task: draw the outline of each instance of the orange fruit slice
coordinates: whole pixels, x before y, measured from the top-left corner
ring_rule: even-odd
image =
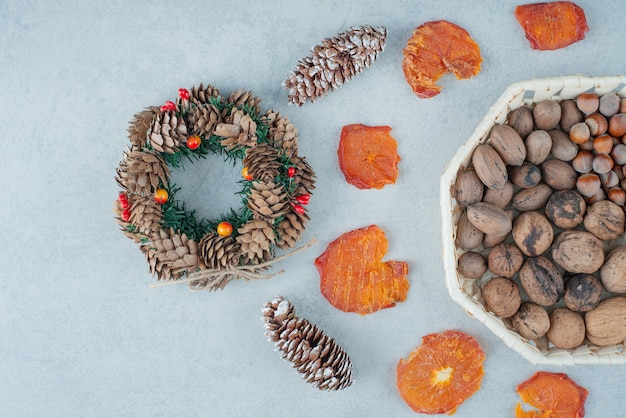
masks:
[[[585,412],[584,405],[588,393],[586,389],[578,385],[564,373],[555,373],[539,371],[526,381],[517,386],[516,390],[523,402],[540,410],[524,411],[521,404],[518,404],[516,410],[516,418],[577,418],[584,417]]]
[[[475,339],[469,335],[458,331],[449,330],[442,333],[431,334],[423,337],[422,345],[418,346],[406,359],[401,359],[397,365],[396,384],[401,397],[415,412],[429,414],[453,414],[462,403],[480,389],[484,372],[483,363],[486,356]]]
[[[357,124],[343,126],[338,151],[339,165],[348,183],[353,185],[360,189],[380,189],[387,184],[394,184],[398,175],[398,163],[400,159],[397,153],[397,142],[390,134],[391,128],[387,126],[369,126]]]
[[[418,97],[423,98],[430,98],[440,93],[442,87],[434,83],[447,72],[453,73],[457,79],[469,79],[480,72],[482,59],[479,47],[466,30],[457,25],[444,20],[428,22],[415,29],[404,50],[402,66],[407,82]]]
[[[558,1],[554,2],[529,4],[517,6],[514,15],[523,29],[532,49],[543,50],[553,50],[565,47],[584,38],[589,29],[587,25],[584,10],[570,1]]]
[[[354,312],[364,315],[386,308],[395,306],[396,302],[405,301],[409,287],[409,283],[406,277],[408,273],[408,266],[406,262],[391,261],[381,262],[387,251],[388,243],[384,232],[376,225],[371,226],[351,231],[343,234],[328,245],[326,249],[315,261],[315,265],[320,275],[320,290],[324,297],[335,307],[345,312]]]

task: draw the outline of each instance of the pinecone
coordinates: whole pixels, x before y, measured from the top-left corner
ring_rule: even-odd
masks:
[[[211,85],[209,85],[205,88],[202,82],[197,88],[195,85],[191,88],[189,101],[199,106],[208,103],[210,98],[219,98],[219,90]]]
[[[130,143],[141,148],[145,146],[147,139],[147,132],[149,129],[155,116],[160,112],[158,107],[153,106],[145,109],[139,113],[135,114],[128,129]]]
[[[245,114],[243,110],[238,110],[234,108],[229,117],[231,121],[230,123],[218,123],[213,134],[226,138],[220,142],[228,151],[236,148],[251,147],[255,145],[257,140],[256,131],[256,122],[253,121],[249,115]]]
[[[282,353],[282,358],[289,360],[294,368],[310,383],[321,390],[338,390],[346,388],[353,383],[352,368],[351,360],[347,354],[338,344],[315,325],[304,318],[300,318],[296,315],[294,306],[281,296],[276,296],[273,300],[266,303],[263,310],[263,319],[268,340],[273,342]]]
[[[239,235],[235,239],[241,246],[241,250],[244,264],[253,264],[269,260],[272,255],[270,245],[277,239],[271,224],[264,220],[251,220],[238,229]]]
[[[150,242],[141,247],[146,256],[150,269],[151,274],[156,274],[158,279],[177,279],[184,274],[192,272],[206,267],[200,261],[198,255],[198,248],[196,242],[190,239],[184,234],[181,236],[171,228],[168,230],[161,229],[152,236]]]
[[[337,89],[346,81],[351,79],[377,59],[378,55],[383,49],[386,41],[387,33],[386,27],[358,26],[327,39],[323,40],[321,45],[315,46],[311,55],[299,60],[297,67],[293,70],[291,76],[282,84],[289,90],[288,97],[289,102],[302,107],[308,97],[313,103],[317,98],[325,95],[331,90]]]
[[[137,196],[131,206],[131,215],[130,220],[132,224],[136,225],[138,230],[144,234],[150,236],[161,228],[163,213],[161,207],[149,194],[145,196]]]
[[[305,229],[305,225],[309,218],[306,213],[300,214],[292,211],[285,214],[282,220],[278,225],[276,230],[278,238],[276,243],[277,247],[284,250],[295,247],[296,244],[300,239]]]
[[[298,185],[295,191],[294,190],[294,195],[298,195],[307,193],[311,194],[313,189],[315,188],[315,173],[311,167],[308,163],[305,157],[296,156],[292,158],[292,162],[295,166],[296,170],[293,180]]]
[[[124,153],[124,157],[117,170],[117,175],[116,180],[120,186],[128,191],[142,195],[152,195],[153,190],[157,189],[160,183],[167,184],[170,173],[162,157],[153,152],[141,150],[137,147],[131,147]]]
[[[272,182],[278,174],[281,164],[278,160],[276,149],[268,144],[263,143],[247,149],[245,158],[243,160],[243,164],[248,170],[248,174],[252,176],[253,179],[262,181],[263,182]]]
[[[222,270],[231,266],[238,265],[241,254],[240,250],[240,246],[233,237],[225,237],[214,234],[207,234],[198,242],[199,254],[203,263],[208,269],[217,270]]]
[[[193,109],[189,116],[189,122],[192,127],[192,134],[197,135],[202,135],[209,137],[213,132],[218,123],[221,121],[221,117],[219,109],[213,105],[209,104],[204,104]]]
[[[298,131],[288,118],[282,116],[280,113],[269,110],[265,113],[264,117],[269,126],[268,137],[276,147],[280,147],[284,149],[288,155],[293,155],[297,154]]]
[[[252,186],[247,205],[258,218],[263,218],[274,219],[283,215],[289,208],[288,201],[288,197],[282,185],[278,185],[273,182],[266,183],[260,182],[254,182]]]
[[[166,111],[158,114],[153,121],[149,133],[149,143],[156,151],[172,154],[176,152],[181,142],[184,144],[188,136],[187,127],[183,118],[179,118],[172,111]]]
[[[253,108],[257,116],[260,112],[260,106],[261,99],[254,95],[253,91],[246,91],[241,89],[234,92],[227,98],[226,103],[234,103],[234,107],[241,108],[247,104],[252,110]]]

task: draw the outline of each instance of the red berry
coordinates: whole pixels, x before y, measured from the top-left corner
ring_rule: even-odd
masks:
[[[295,167],[289,167],[287,173],[287,174],[289,178],[293,178],[295,175],[296,171]]]
[[[130,214],[131,214],[129,209],[125,209],[121,214],[121,217],[124,222],[129,222],[130,218]]]
[[[305,194],[295,197],[296,202],[297,202],[302,205],[306,205],[309,203],[310,199],[310,195],[308,194]]]
[[[163,204],[167,202],[169,196],[167,190],[163,189],[157,189],[154,194],[154,200],[159,204]]]
[[[176,104],[170,101],[166,101],[165,104],[160,107],[160,110],[163,111],[175,111],[177,107]]]
[[[294,204],[292,205],[295,212],[299,214],[303,214],[305,213],[305,209],[302,206]]]
[[[190,95],[188,90],[184,88],[179,88],[178,93],[180,98],[184,100],[189,100]]]
[[[200,145],[201,143],[201,139],[199,136],[195,135],[194,136],[190,136],[187,140],[187,147],[192,150],[193,150],[197,149]]]
[[[125,200],[120,200],[120,207],[125,210],[129,208],[130,206],[128,200],[124,199]]]

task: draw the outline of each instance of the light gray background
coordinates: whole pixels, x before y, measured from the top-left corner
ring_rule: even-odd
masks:
[[[448,298],[442,269],[438,179],[447,162],[508,85],[527,78],[570,74],[611,75],[626,71],[624,8],[622,1],[577,1],[585,10],[590,30],[585,40],[558,51],[533,51],[513,15],[516,1],[335,1],[144,2],[0,1],[0,119],[2,196],[0,200],[0,380],[0,416],[24,416],[415,417],[395,388],[395,365],[421,342],[421,336],[451,328],[475,335],[486,354],[483,388],[458,408],[457,417],[511,417],[518,399],[514,387],[540,369],[565,372],[590,391],[586,407],[588,417],[624,417],[625,368],[593,366],[553,368],[532,366]],[[227,94],[244,86],[263,98],[262,107],[275,109],[289,117],[300,130],[300,153],[306,156],[318,174],[317,188],[309,206],[311,218],[303,242],[315,236],[320,244],[278,265],[287,273],[268,281],[233,283],[219,293],[195,292],[180,284],[152,290],[146,261],[135,245],[118,231],[111,209],[119,189],[113,177],[127,143],[126,128],[135,111],[174,99],[179,88],[201,83],[211,83]],[[365,317],[336,310],[322,296],[313,262],[331,240],[346,231],[375,223],[386,231],[390,242],[387,259],[408,260],[411,286],[407,300],[397,306]],[[346,390],[327,394],[307,385],[266,339],[260,317],[263,303],[280,293],[294,302],[298,312],[335,337],[352,358],[356,382]],[[385,51],[374,64],[342,88],[302,109],[287,105],[286,90],[280,85],[300,58],[323,39],[360,24],[385,25],[389,33]],[[452,76],[442,78],[443,93],[427,101],[417,98],[406,83],[401,67],[402,51],[414,28],[426,21],[445,19],[465,27],[482,49],[482,71],[474,79],[458,81]],[[398,182],[381,190],[361,191],[346,183],[338,167],[336,149],[343,124],[391,125],[401,158]],[[190,203],[209,214],[229,209],[238,171],[215,159],[180,176]]]

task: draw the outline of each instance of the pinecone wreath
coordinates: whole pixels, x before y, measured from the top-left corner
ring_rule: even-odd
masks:
[[[150,272],[159,280],[186,282],[194,289],[220,290],[233,279],[269,278],[275,274],[263,273],[277,259],[275,249],[291,249],[303,234],[308,216],[306,207],[314,187],[315,174],[304,157],[297,155],[298,131],[286,117],[270,110],[261,114],[260,101],[251,91],[239,90],[224,99],[215,87],[200,85],[189,90],[180,88],[175,102],[168,101],[161,107],[151,106],[134,115],[128,130],[130,143],[117,170],[116,180],[121,189],[114,206],[115,217],[124,234],[138,244],[148,263]],[[209,154],[219,154],[232,163],[241,162],[243,166],[241,184],[242,207],[210,220],[197,218],[195,212],[187,210],[184,203],[174,198],[179,188],[170,182],[170,172],[183,166],[186,161],[192,163],[205,158]]]
[[[380,26],[356,26],[331,38],[324,39],[321,44],[314,47],[310,55],[299,60],[297,66],[283,84],[288,90],[288,101],[301,107],[308,98],[312,103],[318,98],[327,94],[330,90],[334,90],[340,87],[374,62],[377,58],[379,53],[383,51],[387,35],[387,28]]]
[[[295,369],[310,383],[321,390],[341,390],[353,384],[352,365],[348,355],[336,342],[308,320],[297,316],[293,305],[281,296],[276,296],[273,300],[266,303],[263,312],[262,318],[265,323],[266,334],[271,342],[274,342],[278,350],[282,351],[282,357],[290,361]]]

